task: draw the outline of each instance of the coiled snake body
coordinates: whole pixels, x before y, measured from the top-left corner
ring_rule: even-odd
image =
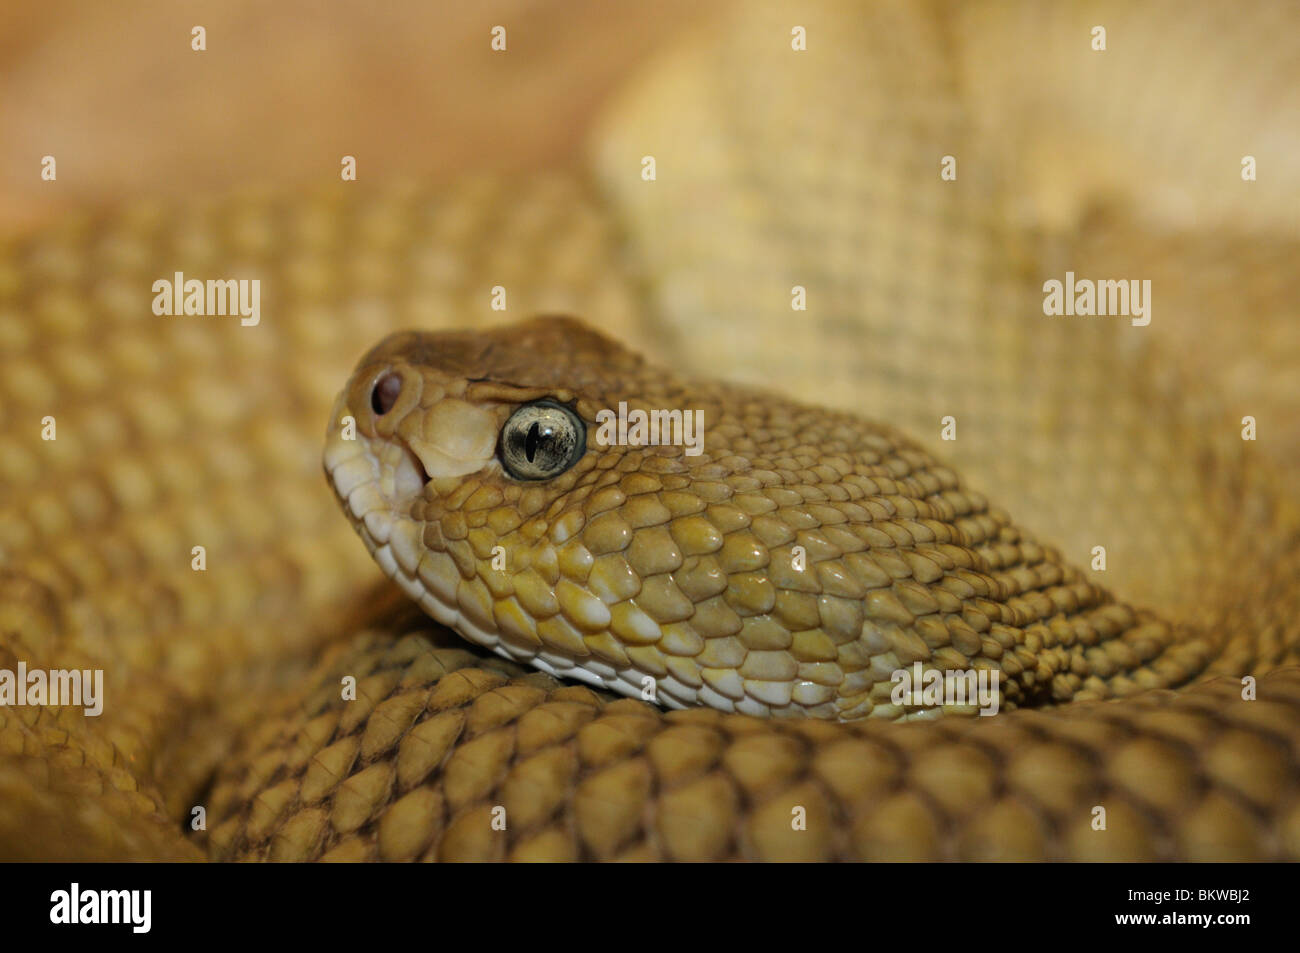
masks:
[[[1019,528],[920,447],[888,428],[744,388],[689,381],[653,366],[574,320],[546,318],[489,332],[395,334],[365,357],[336,404],[324,461],[336,493],[380,565],[441,622],[506,655],[638,696],[648,674],[668,705],[711,704],[671,714],[473,654],[384,598],[341,624],[336,608],[320,626],[358,634],[340,641],[277,716],[250,730],[204,803],[216,821],[207,843],[214,857],[487,859],[672,858],[680,859],[1277,857],[1295,852],[1298,677],[1294,668],[1263,676],[1251,701],[1236,678],[1199,680],[1213,659],[1233,658],[1233,639],[1128,607]],[[123,760],[133,748],[167,764],[166,726],[132,724],[131,711],[109,704],[104,716],[117,748],[102,749],[79,712],[49,707],[30,720],[4,713],[7,737],[84,754],[31,775],[31,755],[10,746],[9,791],[47,784],[40,806],[90,795],[96,811],[121,810],[106,851],[160,850],[158,794],[135,789]],[[548,480],[519,481],[501,470],[500,431],[517,408],[540,402],[570,407],[589,429],[603,406],[699,409],[707,422],[703,454],[689,458],[682,447],[587,446],[574,465]],[[929,668],[997,670],[1004,712],[993,718],[949,716],[928,724],[892,724],[909,712],[890,699],[892,673],[917,661]],[[39,657],[42,632],[91,647],[104,623],[80,624],[74,587],[60,611],[41,590],[88,585],[72,577],[41,579],[42,561],[7,577],[11,653]],[[265,708],[199,699],[196,718],[219,739],[223,716]],[[154,662],[165,701],[196,660],[180,654]],[[259,667],[289,679],[299,667],[270,655]],[[199,528],[217,554],[230,536],[208,522]],[[121,693],[143,684],[109,668],[110,684]],[[258,678],[235,665],[218,687]],[[176,615],[164,602],[159,625],[185,625]],[[128,490],[139,472],[110,469]],[[807,552],[806,569],[793,568],[793,546]],[[131,603],[111,608],[140,625]]]

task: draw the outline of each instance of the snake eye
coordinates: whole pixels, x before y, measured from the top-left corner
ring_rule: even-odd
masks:
[[[566,471],[578,461],[585,451],[586,428],[581,419],[570,408],[548,401],[540,401],[519,407],[506,422],[501,432],[499,453],[502,464],[508,474],[516,480],[527,481],[551,479]]]
[[[371,405],[374,412],[377,416],[382,416],[388,413],[396,403],[402,388],[402,378],[397,374],[389,371],[376,380],[371,393]]]

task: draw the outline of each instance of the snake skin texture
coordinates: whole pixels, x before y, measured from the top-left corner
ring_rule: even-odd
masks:
[[[433,187],[355,183],[298,195],[251,193],[90,213],[0,244],[0,666],[103,668],[103,715],[57,706],[0,707],[0,856],[11,858],[334,860],[581,859],[882,859],[1271,860],[1300,858],[1300,418],[1296,396],[1300,165],[1293,142],[1295,33],[1284,5],[1250,4],[1230,18],[1210,4],[741,4],[679,39],[606,108],[579,171]],[[752,537],[769,549],[788,545],[756,509],[764,488],[798,495],[771,501],[839,551],[822,587],[881,571],[814,617],[803,598],[767,610],[737,550],[696,636],[725,643],[822,631],[825,659],[764,646],[750,676],[815,664],[837,694],[807,697],[856,721],[662,708],[496,657],[422,614],[368,555],[321,474],[322,429],[364,351],[404,327],[448,335],[469,355],[493,339],[510,382],[600,405],[624,397],[706,407],[705,448],[770,456],[777,483],[753,486],[732,470],[653,474],[681,485],[647,490],[640,454],[609,454],[552,491],[586,515],[627,523],[627,547],[590,554],[655,579],[652,509],[704,506],[675,547]],[[887,655],[941,665],[992,664],[1008,676],[1001,714],[899,722],[863,673]],[[1153,281],[1152,324],[1043,316],[1041,283],[1065,273]],[[261,278],[263,321],[151,314],[151,282],[174,274]],[[450,487],[426,512],[468,592],[482,565],[472,521],[506,509],[505,498],[475,510]],[[413,362],[502,412],[518,394],[446,364]],[[852,606],[881,613],[882,644],[829,638]],[[586,340],[514,322],[534,313],[575,313],[602,334]],[[830,504],[867,509],[865,551],[828,523]],[[698,666],[730,690],[732,655]],[[503,530],[513,561],[526,551],[523,523]],[[1088,49],[1092,24],[1107,25],[1110,50]],[[809,50],[790,50],[791,22],[807,26]],[[1244,154],[1260,157],[1259,181],[1240,181]],[[940,156],[958,158],[956,182],[938,178]],[[808,311],[791,312],[791,286],[807,287]],[[940,441],[942,416],[957,417],[958,440]],[[1241,440],[1242,416],[1259,420],[1259,440]],[[1107,571],[1087,568],[1095,545],[1107,547]],[[508,310],[491,309],[493,287],[508,289]],[[641,178],[642,156],[657,158],[657,180]],[[783,707],[779,688],[745,696]]]

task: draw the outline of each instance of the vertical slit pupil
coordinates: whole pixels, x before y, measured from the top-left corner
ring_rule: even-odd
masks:
[[[525,453],[529,462],[534,462],[536,452],[540,442],[540,426],[538,422],[534,421],[529,429],[525,442]]]

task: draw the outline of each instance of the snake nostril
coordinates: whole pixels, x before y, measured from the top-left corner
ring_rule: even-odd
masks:
[[[377,379],[373,387],[371,395],[371,406],[376,415],[382,416],[388,413],[396,403],[402,388],[402,378],[394,372],[387,372]]]

